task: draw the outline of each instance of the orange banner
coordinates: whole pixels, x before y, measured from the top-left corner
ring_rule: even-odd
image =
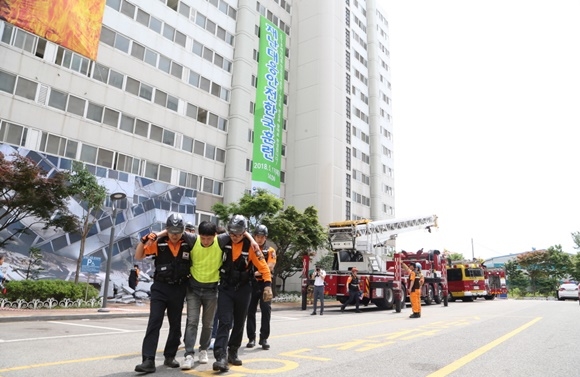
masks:
[[[104,10],[106,0],[0,0],[0,18],[16,26],[76,52],[93,60],[96,59]]]

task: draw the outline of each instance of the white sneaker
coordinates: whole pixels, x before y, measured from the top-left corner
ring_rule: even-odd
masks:
[[[211,338],[210,344],[208,348],[209,350],[213,350],[214,348],[215,338]]]
[[[191,355],[187,355],[181,365],[181,369],[183,370],[187,370],[192,369],[194,362],[193,356]],[[206,358],[207,360],[207,355]],[[201,355],[200,356],[201,358]]]
[[[205,350],[200,350],[199,355],[199,363],[202,364],[207,364],[208,362],[208,358],[207,351]]]

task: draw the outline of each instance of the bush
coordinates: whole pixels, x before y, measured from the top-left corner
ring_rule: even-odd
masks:
[[[85,295],[88,300],[99,297],[100,293],[96,288],[85,283],[76,284],[72,282],[60,280],[24,280],[20,281],[11,281],[6,285],[7,291],[5,298],[11,301],[16,301],[20,299],[30,302],[36,299],[45,301],[51,298],[60,301],[64,299],[78,300],[79,299],[85,299]]]

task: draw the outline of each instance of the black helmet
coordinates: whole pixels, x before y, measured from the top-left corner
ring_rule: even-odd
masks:
[[[183,219],[180,214],[173,213],[168,217],[166,222],[166,226],[168,233],[177,234],[183,233],[185,228],[184,225]]]
[[[232,234],[239,235],[243,234],[247,229],[248,227],[248,220],[242,215],[234,215],[230,220],[228,224],[227,225],[227,232]]]
[[[185,227],[186,230],[195,230],[195,227],[193,223],[191,222],[186,222]]]
[[[261,224],[257,226],[256,227],[253,232],[253,234],[254,236],[259,235],[268,236],[268,229],[265,225],[261,225]]]

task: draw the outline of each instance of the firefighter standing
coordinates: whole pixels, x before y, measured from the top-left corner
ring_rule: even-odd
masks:
[[[222,266],[220,270],[220,284],[218,288],[218,306],[217,313],[219,322],[218,329],[214,345],[214,356],[216,360],[213,364],[213,370],[224,372],[229,370],[229,363],[239,366],[243,363],[238,357],[238,350],[242,341],[249,304],[252,293],[252,288],[250,282],[251,264],[262,274],[264,282],[263,300],[267,302],[272,299],[271,278],[270,270],[259,247],[251,251],[250,241],[244,238],[248,225],[248,221],[244,216],[236,215],[228,222],[227,231],[232,239],[231,244],[227,245]]]
[[[421,272],[421,264],[417,262],[418,263],[412,264],[410,269],[405,263],[402,263],[403,267],[410,273],[409,280],[409,285],[407,291],[411,293],[409,295],[413,312],[410,316],[410,318],[421,318],[421,294],[422,286],[424,282],[424,278]]]
[[[263,293],[265,285],[262,275],[258,270],[254,275],[255,280],[252,281],[252,297],[249,306],[247,320],[247,333],[249,340],[246,347],[251,348],[255,346],[256,332],[256,315],[258,304],[260,305],[261,319],[260,335],[258,344],[265,350],[269,350],[270,346],[267,341],[270,333],[271,301],[263,301]],[[253,237],[260,246],[265,259],[272,275],[276,262],[276,251],[271,247],[266,246],[266,242],[268,234],[268,228],[264,225],[258,225],[253,232]]]
[[[347,280],[347,284],[349,295],[348,299],[341,307],[341,312],[344,312],[346,306],[350,305],[353,301],[355,303],[356,313],[360,313],[359,307],[360,293],[360,283],[359,279],[357,275],[358,270],[355,266],[351,270],[351,274]]]

